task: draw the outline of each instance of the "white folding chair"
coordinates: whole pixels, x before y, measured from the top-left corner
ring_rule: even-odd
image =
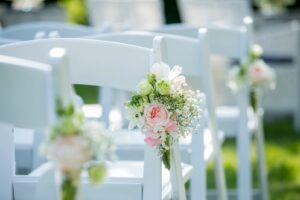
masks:
[[[167,63],[174,65],[176,64],[184,67],[183,73],[188,76],[191,76],[202,80],[200,88],[198,84],[194,87],[203,89],[207,97],[208,117],[209,128],[205,132],[204,141],[208,141],[208,138],[211,137],[211,144],[209,145],[205,142],[206,147],[204,151],[205,155],[204,157],[206,162],[211,157],[213,157],[216,164],[215,173],[216,171],[216,180],[219,190],[220,199],[225,198],[226,194],[225,178],[223,173],[220,145],[220,136],[217,125],[215,120],[214,101],[211,88],[210,75],[208,71],[208,55],[206,43],[207,42],[205,28],[198,33],[198,40],[164,34],[158,34],[146,32],[128,32],[108,34],[100,34],[86,37],[99,40],[106,40],[125,43],[128,44],[132,44],[144,47],[151,48],[153,38],[158,35],[162,35],[164,37],[166,45],[168,49],[166,53],[167,57]],[[205,165],[204,160],[197,158],[197,152],[201,152],[199,147],[195,146],[192,149],[192,156],[185,152],[186,157],[190,157],[188,161],[194,164],[194,167],[199,165],[198,162],[201,162],[201,173],[205,174]],[[192,182],[192,199],[205,199],[205,186],[204,191],[197,189],[204,187],[200,187],[202,181],[198,182]],[[140,139],[129,142],[125,139],[119,141],[120,146],[126,142],[126,146],[122,151],[131,149],[130,153],[133,154],[133,148],[137,150],[138,142],[141,143]],[[104,114],[108,114],[109,105],[103,107]],[[126,138],[128,137],[123,130],[120,134],[121,138]],[[106,102],[111,102],[111,99],[107,99],[103,96]],[[194,173],[196,179],[199,174],[199,172]],[[178,51],[178,49],[184,49],[184,52]],[[199,138],[192,141],[194,142],[198,142]],[[214,152],[210,152],[212,147]],[[212,153],[210,157],[209,153]]]
[[[56,22],[34,22],[30,23],[24,23],[7,27],[0,31],[0,37],[4,37],[2,43],[7,44],[14,42],[16,40],[20,41],[25,40],[41,39],[54,38],[73,38],[80,37],[101,32],[105,32],[110,31],[110,27],[102,27],[102,29],[97,30],[92,27],[78,25],[74,25],[66,23]],[[43,162],[44,159],[37,155],[35,150],[38,143],[35,144],[34,141],[39,141],[41,134],[34,135],[36,130],[16,129],[15,133],[16,153],[18,171],[25,173],[36,167]],[[82,101],[78,96],[78,102]],[[0,39],[0,44],[2,41]]]
[[[262,104],[266,112],[283,114],[288,113],[292,113],[294,118],[294,130],[300,130],[300,66],[300,27],[298,22],[293,21],[290,23],[286,23],[270,26],[268,28],[262,27],[258,29],[255,35],[255,41],[263,47],[266,61],[268,63],[276,70],[276,89],[273,91],[265,94],[262,100]],[[282,99],[279,101],[274,101],[274,99]]]
[[[78,84],[105,86],[126,90],[134,90],[138,81],[142,79],[149,70],[151,63],[165,60],[165,56],[161,53],[161,49],[166,49],[163,43],[159,38],[154,40],[155,49],[153,50],[129,45],[85,39],[54,39],[30,41],[6,46],[0,48],[0,54],[12,55],[24,58],[45,61],[47,58],[47,52],[53,47],[63,47],[68,53],[70,63],[72,82]],[[99,196],[104,199],[150,199],[166,199],[170,197],[170,185],[167,176],[163,176],[163,183],[162,180],[161,161],[154,150],[147,146],[145,148],[144,163],[139,161],[135,162],[123,161],[117,162],[110,167],[108,180],[99,188],[95,189],[87,188],[87,193],[88,199],[95,199]],[[187,165],[183,165],[183,170],[181,171],[180,159],[178,150],[176,144],[172,154],[172,158],[171,179],[173,190],[173,198],[178,199],[185,199],[185,192],[183,182],[187,181],[191,175],[191,167]],[[41,183],[41,189],[49,190],[49,187],[44,187]],[[126,76],[123,74],[128,74],[128,70],[133,73]],[[34,175],[38,174],[40,170],[37,170]],[[32,195],[27,197],[32,200]],[[23,194],[19,194],[20,200]]]
[[[217,107],[216,112],[221,129],[228,133],[234,133],[237,138],[238,152],[238,199],[247,199],[251,198],[252,192],[252,182],[250,156],[250,149],[251,133],[255,133],[259,150],[257,154],[259,161],[259,168],[258,166],[260,180],[261,194],[263,199],[268,199],[268,186],[265,168],[264,147],[264,142],[261,115],[259,118],[255,128],[256,116],[248,110],[249,103],[248,101],[249,92],[247,88],[244,88],[238,95],[237,102],[239,107]],[[229,58],[237,59],[241,61],[247,57],[252,41],[252,32],[251,27],[252,19],[248,17],[244,18],[245,27],[235,27],[223,25],[208,25],[207,24],[210,50],[212,54],[220,55]],[[197,29],[189,25],[174,25],[170,27],[166,26],[156,30],[157,32],[170,33],[180,35],[182,34],[187,36],[194,37]]]
[[[138,29],[152,29],[163,24],[164,20],[161,2],[160,0],[105,0],[87,0],[87,7],[89,11],[89,16],[91,24],[95,27],[99,27],[106,23],[114,24],[113,29],[115,30]]]
[[[18,42],[19,40],[10,39],[6,38],[1,38],[0,36],[0,47],[2,45],[9,44],[14,42]]]
[[[0,37],[11,39],[22,40],[28,40],[48,38],[55,38],[59,37],[66,38],[72,38],[81,37],[99,32],[103,32],[110,31],[109,27],[104,27],[100,30],[97,30],[92,27],[85,26],[79,25],[74,25],[66,23],[56,22],[33,22],[29,23],[24,23],[11,26],[5,28],[0,31]]]
[[[0,199],[11,200],[15,197],[16,191],[25,186],[24,182],[28,182],[28,187],[23,189],[31,188],[30,181],[36,177],[29,176],[28,179],[24,180],[24,176],[19,176],[15,175],[15,170],[14,133],[14,126],[29,128],[40,128],[44,129],[47,125],[53,122],[55,109],[54,105],[55,101],[53,90],[52,72],[50,66],[45,64],[0,55],[0,81],[1,85],[0,94],[1,101],[0,108],[1,109],[0,118],[1,125],[0,126],[1,137],[0,142],[0,158],[5,161],[0,168],[0,189]]]
[[[241,23],[240,19],[244,18],[246,16],[251,16],[251,4],[250,6],[251,1],[245,0],[179,0],[179,9],[184,23],[187,23],[191,25],[198,26],[198,27],[204,24],[216,22],[223,22],[229,24],[239,24]]]

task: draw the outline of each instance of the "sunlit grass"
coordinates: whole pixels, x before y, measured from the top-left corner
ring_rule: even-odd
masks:
[[[292,120],[288,119],[286,120],[282,120],[266,123],[265,128],[265,138],[266,158],[268,174],[268,178],[271,200],[300,200],[300,133],[297,134],[293,129]],[[227,186],[232,189],[236,187],[236,172],[237,168],[236,147],[235,140],[232,139],[226,140],[223,146],[223,158],[225,169]],[[252,158],[253,180],[254,187],[258,187],[255,149],[256,147],[254,143],[252,145]],[[208,188],[215,188],[213,173],[213,166],[211,162],[208,167]]]

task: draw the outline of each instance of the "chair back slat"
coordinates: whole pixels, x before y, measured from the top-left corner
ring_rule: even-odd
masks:
[[[1,55],[0,58],[0,82],[1,88],[0,97],[1,101],[0,106],[1,113],[0,114],[0,122],[12,124],[18,126],[18,127],[43,128],[52,120],[54,116],[53,111],[54,105],[52,89],[51,69],[48,65],[10,57]]]
[[[87,35],[94,34],[97,32],[94,28],[86,26],[67,24],[68,23],[50,22],[32,22],[30,23],[24,23],[11,26],[5,28],[1,31],[0,32],[0,36],[3,37],[12,39],[25,40],[31,40],[35,39],[37,33],[43,33],[45,37],[50,36],[51,36],[51,33],[56,33],[61,37],[73,38],[76,37],[82,37]]]
[[[50,49],[54,47],[64,48],[68,52],[71,75],[72,83],[88,85],[105,86],[130,91],[135,89],[138,82],[143,79],[149,70],[151,60],[152,52],[151,50],[131,45],[121,44],[109,42],[84,39],[50,39],[46,40],[29,41],[0,47],[0,54],[8,55],[35,60],[42,62],[48,62],[47,56]],[[144,64],[148,62],[148,66]]]
[[[249,48],[248,33],[246,28],[244,27],[232,27],[217,25],[212,25],[214,26],[209,26],[207,27],[209,31],[209,41],[210,49],[213,54],[216,54],[229,57],[230,58],[239,59],[243,59],[248,54]]]
[[[179,6],[182,16],[184,22],[197,26],[200,26],[207,22],[212,23],[219,21],[228,24],[239,24],[242,22],[238,19],[241,19],[246,16],[248,16],[252,14],[251,10],[251,6],[249,1],[241,0],[178,0]]]
[[[147,48],[153,48],[152,40],[157,36],[163,36],[165,42],[168,49],[165,53],[165,62],[171,66],[178,65],[184,67],[183,71],[185,75],[198,77],[202,75],[200,68],[205,67],[201,60],[201,56],[197,55],[199,52],[198,50],[199,46],[199,42],[195,39],[167,34],[154,33],[146,32],[129,31],[129,32],[118,33],[112,34],[99,34],[91,36],[88,36],[88,38],[100,40],[105,40],[124,43],[127,44],[131,44]],[[180,56],[182,55],[181,51],[185,52],[184,56]]]
[[[168,34],[173,34],[175,35],[189,37],[196,38],[198,37],[198,33],[197,35],[199,29],[195,26],[194,26],[187,24],[177,23],[179,24],[173,24],[165,25],[153,30],[153,32]]]
[[[248,51],[248,33],[246,27],[236,26],[227,26],[219,24],[215,24],[213,25],[209,25],[205,26],[205,25],[202,26],[208,29],[209,45],[210,51],[211,53],[229,57],[230,58],[239,59],[244,58]],[[180,36],[185,36],[194,38],[198,38],[198,32],[199,28],[184,24],[177,24],[173,25],[160,27],[160,28],[153,31],[167,34],[174,34]]]

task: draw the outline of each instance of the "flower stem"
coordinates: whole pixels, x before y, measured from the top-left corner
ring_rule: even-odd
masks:
[[[171,167],[170,160],[170,149],[169,149],[165,151],[162,156],[162,160],[165,167],[166,167],[169,171]]]
[[[78,189],[77,184],[74,184],[74,182],[71,177],[67,176],[64,176],[61,184],[60,199],[63,200],[76,200],[77,193]]]
[[[250,104],[254,112],[256,112],[258,108],[257,107],[257,98],[256,94],[255,89],[251,89],[250,91],[249,98]]]
[[[166,141],[165,143],[167,147],[169,147],[168,149],[164,148],[164,151],[162,155],[162,160],[165,167],[166,167],[169,171],[171,167],[171,163],[170,159],[171,161],[170,148],[170,138],[168,137],[167,136]]]

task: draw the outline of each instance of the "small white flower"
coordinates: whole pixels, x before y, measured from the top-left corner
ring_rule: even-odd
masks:
[[[114,146],[113,144],[112,133],[105,129],[104,125],[98,122],[94,121],[88,121],[86,122],[85,122],[81,129],[82,134],[84,138],[88,141],[90,150],[92,155],[96,158],[97,161],[102,162],[113,157]]]
[[[169,81],[170,80],[173,80],[174,79],[182,73],[182,67],[176,65],[176,66],[173,67],[170,72],[168,76]]]
[[[257,58],[261,56],[263,54],[263,50],[261,46],[256,44],[254,45],[253,46],[251,50],[251,53]]]
[[[144,126],[145,122],[144,118],[141,113],[138,109],[129,108],[128,111],[129,118],[130,122],[128,128],[130,130],[136,127],[137,126],[138,128],[142,128]]]
[[[154,63],[150,71],[151,73],[155,74],[156,78],[156,79],[160,80],[161,79],[168,79],[170,72],[171,71],[169,65],[165,64],[167,63],[159,62],[161,63]]]

